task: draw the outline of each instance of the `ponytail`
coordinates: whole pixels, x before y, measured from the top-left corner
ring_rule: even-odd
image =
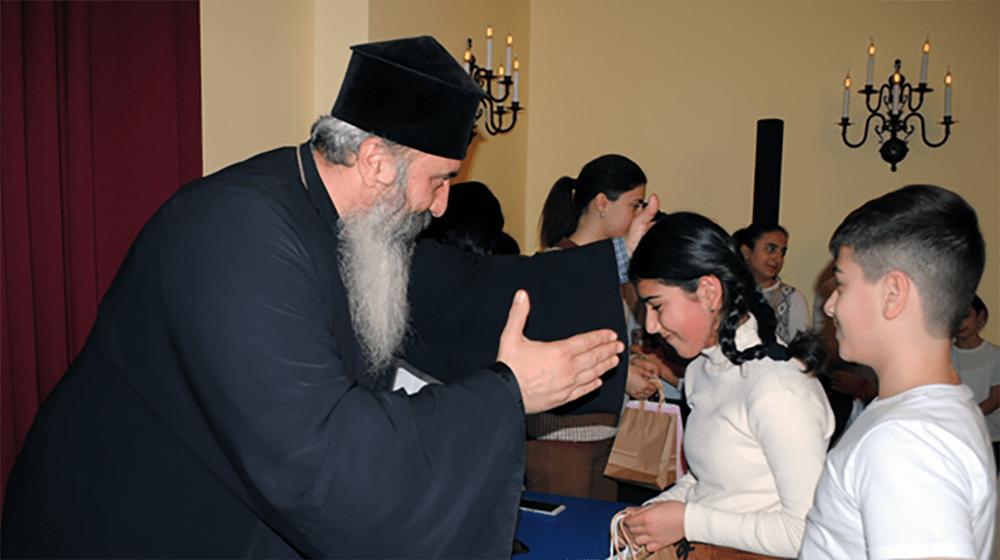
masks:
[[[577,228],[584,208],[575,201],[574,193],[576,185],[576,179],[564,176],[557,181],[550,191],[542,209],[540,238],[543,248],[553,247],[563,239],[573,234]]]

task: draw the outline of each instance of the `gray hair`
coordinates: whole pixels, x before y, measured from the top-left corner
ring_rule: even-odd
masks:
[[[369,138],[379,138],[392,154],[398,156],[406,153],[409,149],[402,145],[358,128],[351,124],[326,114],[319,117],[312,127],[311,132],[311,140],[314,148],[320,151],[328,162],[337,165],[351,166],[358,153],[360,145]]]

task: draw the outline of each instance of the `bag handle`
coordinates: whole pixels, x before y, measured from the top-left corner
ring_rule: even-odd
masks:
[[[664,407],[665,403],[664,391],[662,389],[658,391],[659,397],[659,402],[656,408],[656,412],[662,412],[662,408]],[[646,400],[639,401],[641,405],[639,408],[642,410],[648,410],[644,407],[648,401]]]
[[[659,396],[659,404],[657,408],[657,412],[662,412],[662,409],[665,403],[664,390],[663,392],[662,385],[662,380],[661,383],[661,387],[659,391],[658,390]]]
[[[609,560],[617,559],[621,560],[625,560],[629,558],[635,558],[635,553],[641,548],[636,546],[627,530],[623,526],[624,519],[627,517],[627,512],[624,510],[614,515],[611,524],[611,541],[609,549]],[[625,549],[621,549],[618,544],[619,536],[625,541],[626,545]]]

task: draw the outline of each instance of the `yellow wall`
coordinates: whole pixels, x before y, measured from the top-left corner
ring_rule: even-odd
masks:
[[[833,229],[849,211],[871,198],[912,182],[939,184],[959,192],[977,209],[988,245],[988,262],[980,293],[994,314],[985,338],[1000,341],[1000,106],[997,41],[1000,24],[997,2],[878,2],[587,0],[355,0],[241,1],[203,0],[206,170],[210,171],[264,149],[301,140],[315,116],[331,105],[353,43],[420,34],[433,34],[457,57],[464,51],[464,38],[472,36],[477,56],[485,56],[483,29],[490,20],[500,37],[513,30],[522,65],[521,99],[527,110],[511,134],[486,138],[473,146],[461,177],[486,182],[501,199],[510,231],[529,253],[536,249],[538,216],[547,191],[560,175],[575,175],[586,161],[605,153],[620,152],[639,162],[650,179],[649,191],[660,195],[665,210],[690,209],[714,216],[729,231],[747,224],[751,217],[756,120],[775,117],[785,120],[781,221],[792,233],[784,278],[812,299],[811,283],[829,259],[825,247]],[[915,136],[896,174],[879,157],[874,139],[852,151],[839,138],[843,77],[849,68],[856,87],[864,81],[869,36],[877,42],[876,82],[889,76],[893,59],[902,58],[904,75],[918,79],[921,45],[929,33],[932,44],[928,82],[935,90],[924,104],[929,122],[939,122],[943,107],[942,77],[949,66],[955,77],[953,112],[958,123],[945,146],[930,150]],[[862,96],[852,94],[851,120],[863,120]],[[942,131],[934,124],[929,139],[938,140]]]

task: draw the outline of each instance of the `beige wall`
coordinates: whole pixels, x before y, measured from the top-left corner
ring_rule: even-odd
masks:
[[[349,58],[349,46],[367,41],[368,0],[201,0],[204,168],[209,173],[268,149],[297,144],[307,139],[310,126],[319,114],[330,112]]]
[[[320,115],[329,113],[334,103],[349,61],[350,46],[368,41],[368,28],[369,4],[368,0],[315,0],[315,51],[313,112],[310,116],[310,124]]]
[[[529,253],[537,248],[537,220],[546,193],[558,176],[577,173],[583,164],[602,153],[620,152],[639,162],[650,178],[649,190],[660,195],[665,210],[689,209],[711,215],[732,231],[751,219],[756,120],[776,117],[785,121],[781,222],[792,232],[784,278],[812,299],[811,284],[828,259],[825,246],[833,229],[849,211],[871,198],[912,182],[939,184],[959,192],[977,209],[988,245],[988,264],[979,292],[995,315],[985,334],[993,342],[1000,340],[1000,106],[997,41],[1000,30],[998,2],[788,2],[549,0],[354,0],[241,1],[203,0],[206,170],[210,171],[266,148],[300,141],[317,113],[329,110],[348,57],[349,44],[419,34],[433,34],[458,58],[471,35],[477,56],[485,56],[483,28],[491,20],[499,37],[512,30],[523,66],[521,98],[527,110],[512,133],[474,143],[461,177],[486,182],[501,198],[510,231]],[[864,81],[868,37],[876,39],[876,80],[889,76],[893,59],[902,58],[904,75],[919,77],[920,47],[929,33],[932,44],[928,82],[934,88],[923,109],[930,122],[939,122],[943,107],[942,77],[949,66],[955,77],[953,112],[958,123],[945,146],[930,150],[914,135],[909,154],[894,174],[879,157],[875,140],[856,150],[845,147],[839,136],[843,76],[849,68],[856,86]],[[862,96],[852,94],[851,119],[863,120]],[[928,133],[932,141],[941,138],[936,124]]]

